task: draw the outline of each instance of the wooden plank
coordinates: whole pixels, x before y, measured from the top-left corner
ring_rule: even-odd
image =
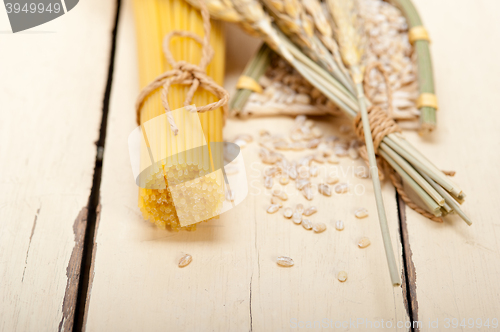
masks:
[[[2,144],[0,151],[0,223],[0,278],[2,282],[0,289],[0,331],[16,331],[71,330],[76,299],[87,213],[87,204],[92,183],[96,152],[95,142],[99,135],[103,96],[106,84],[115,7],[112,1],[85,0],[69,13],[39,27],[15,34],[11,34],[6,12],[0,9],[0,43],[2,47],[0,54],[0,70],[2,77],[0,84],[0,108],[1,112],[0,133]]]
[[[500,117],[497,109],[500,102],[500,97],[497,90],[500,83],[500,48],[491,41],[500,39],[500,32],[497,28],[500,10],[500,2],[492,0],[484,0],[471,2],[451,0],[436,1],[428,0],[417,0],[416,4],[431,35],[437,93],[440,103],[437,131],[427,138],[422,138],[414,134],[407,134],[410,141],[442,169],[458,171],[454,181],[460,184],[467,196],[463,208],[475,223],[469,228],[458,216],[448,217],[443,224],[436,224],[423,218],[410,209],[406,209],[409,244],[411,248],[411,257],[416,273],[414,283],[416,294],[415,304],[418,308],[418,317],[424,324],[439,319],[439,329],[445,329],[445,319],[467,320],[467,327],[457,327],[462,330],[487,330],[476,325],[468,325],[468,318],[487,320],[499,319],[500,269],[500,223],[498,222],[496,196],[500,182],[497,166],[500,162],[500,156],[494,149],[500,145],[500,135],[498,128]]]
[[[245,205],[239,208],[252,214],[255,225],[255,249],[257,257],[252,274],[251,296],[252,304],[253,328],[257,331],[267,331],[292,330],[298,327],[301,321],[305,327],[308,322],[320,321],[326,327],[357,319],[368,321],[391,321],[394,327],[398,321],[404,322],[408,319],[404,306],[401,288],[393,288],[390,282],[380,233],[372,187],[370,180],[355,178],[352,172],[363,164],[360,160],[354,161],[343,157],[340,166],[320,165],[320,177],[313,182],[319,183],[328,174],[338,174],[341,180],[351,184],[353,191],[348,194],[327,198],[319,195],[311,202],[306,201],[293,187],[293,182],[286,187],[290,199],[284,206],[293,206],[296,202],[307,206],[316,205],[319,212],[309,218],[314,222],[324,222],[328,228],[325,233],[317,234],[309,232],[278,215],[269,215],[264,212],[270,197],[261,184],[263,171],[262,165],[256,162],[258,146],[248,147],[245,156],[251,191]],[[293,120],[282,117],[247,121],[231,121],[226,129],[228,138],[239,132],[251,132],[256,138],[258,129],[262,128],[274,133],[287,135]],[[386,183],[383,190],[395,250],[400,256],[401,250],[399,239],[397,211],[394,190]],[[325,133],[339,134],[339,126],[348,124],[347,119],[335,119],[336,123],[332,125],[332,118],[314,118]],[[289,270],[276,268],[275,257],[286,254],[294,259],[296,266]],[[366,207],[370,213],[369,218],[359,220],[354,217],[354,210]],[[372,242],[371,246],[364,250],[357,248],[357,240],[366,235]],[[340,283],[337,279],[337,273],[343,270],[348,272],[349,278],[347,283]],[[339,218],[345,222],[345,230],[341,232],[334,230],[334,224]],[[296,159],[303,154],[291,153]],[[362,324],[358,328],[365,329],[366,325]],[[243,210],[240,214],[247,215]]]
[[[266,331],[291,330],[301,322],[319,320],[328,324],[346,324],[361,319],[380,322],[390,320],[393,326],[408,319],[401,288],[393,288],[390,283],[370,180],[360,180],[350,175],[340,176],[365,189],[365,194],[314,198],[320,212],[310,218],[314,221],[324,221],[329,227],[325,233],[315,234],[284,219],[280,214],[268,215],[264,210],[269,201],[269,193],[264,194],[261,177],[262,166],[258,162],[256,142],[243,150],[248,176],[250,194],[242,204],[222,215],[220,219],[201,224],[195,232],[174,232],[159,230],[143,220],[137,205],[137,189],[132,176],[126,143],[129,133],[136,127],[134,105],[138,90],[138,80],[133,17],[130,1],[124,1],[120,21],[117,52],[101,191],[101,210],[99,226],[96,232],[96,247],[85,326],[88,331],[112,330],[127,331],[141,330],[156,331],[238,331],[245,330]],[[228,120],[224,135],[229,138],[241,132],[256,134],[260,128],[286,134],[293,120],[282,117],[244,121]],[[387,183],[383,188],[395,251],[401,256],[394,189]],[[291,255],[297,265],[289,269],[278,268],[275,261],[277,255]],[[340,120],[335,126],[331,125],[332,119],[320,118],[317,123],[328,133],[334,133],[345,120]],[[366,207],[370,212],[370,218],[357,221],[352,214],[357,207]],[[193,262],[183,270],[177,267],[178,260],[185,252],[193,255]],[[349,172],[362,162],[344,159],[338,171]],[[356,248],[357,239],[365,235],[370,237],[373,245],[363,250]],[[334,231],[333,220],[343,218],[347,228],[342,232]],[[349,280],[342,284],[335,278],[340,269],[349,272]],[[241,44],[229,43],[228,60]],[[292,196],[290,202],[305,202],[301,196]],[[235,77],[235,72],[229,72],[228,77]],[[293,183],[288,185],[291,196]]]

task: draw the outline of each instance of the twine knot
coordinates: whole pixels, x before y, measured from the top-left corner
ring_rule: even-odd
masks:
[[[373,142],[375,152],[377,152],[380,144],[385,136],[397,132],[401,132],[401,130],[394,120],[387,115],[385,111],[378,107],[372,107],[368,109],[368,116]],[[364,137],[363,126],[360,112],[358,113],[354,120],[355,133],[360,139],[360,140],[364,141]]]
[[[140,125],[140,114],[142,105],[149,94],[158,88],[163,87],[161,94],[161,101],[166,113],[167,119],[174,134],[177,135],[179,130],[175,123],[168,101],[168,91],[171,85],[175,84],[188,85],[190,86],[183,106],[189,106],[196,91],[200,87],[220,98],[218,101],[204,106],[191,109],[192,111],[203,112],[210,111],[221,107],[225,107],[229,99],[229,95],[227,91],[216,83],[213,79],[206,74],[206,68],[214,56],[214,51],[210,44],[210,29],[211,29],[209,13],[204,1],[199,1],[203,22],[204,36],[203,40],[200,36],[188,31],[180,31],[176,30],[169,33],[164,37],[163,44],[163,51],[166,59],[172,69],[160,75],[141,91],[138,97],[136,104],[137,121]],[[174,36],[190,38],[199,43],[202,47],[202,57],[198,65],[187,62],[183,60],[177,61],[174,58],[170,50],[170,41]]]

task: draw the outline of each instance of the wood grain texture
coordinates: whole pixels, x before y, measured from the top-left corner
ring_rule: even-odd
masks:
[[[408,139],[442,169],[457,171],[454,181],[460,184],[467,196],[463,208],[475,223],[469,228],[458,216],[446,217],[444,224],[436,224],[425,219],[408,209],[406,213],[409,241],[416,272],[416,300],[418,304],[418,318],[424,323],[438,319],[442,329],[445,318],[464,320],[482,318],[483,322],[488,318],[500,318],[500,283],[500,223],[498,219],[498,190],[500,183],[498,168],[500,156],[495,150],[500,144],[498,105],[500,101],[498,90],[500,83],[500,49],[496,43],[500,38],[500,32],[497,27],[500,16],[500,2],[493,0],[481,0],[472,2],[449,0],[438,1],[426,0],[415,0],[431,37],[437,95],[439,99],[438,128],[429,138],[422,138],[412,134],[407,134]],[[465,331],[484,331],[486,328],[470,328],[457,328]]]
[[[71,330],[75,305],[87,213],[86,206],[89,198],[96,155],[95,141],[98,137],[102,110],[102,103],[108,68],[115,3],[109,1],[85,0],[69,13],[39,27],[15,34],[11,34],[6,11],[0,9],[0,43],[2,47],[0,54],[0,110],[2,117],[0,124],[0,181],[2,189],[0,193],[0,277],[2,284],[0,288],[0,331],[42,331]]]
[[[359,318],[372,321],[404,321],[408,319],[403,300],[402,289],[391,286],[379,228],[370,180],[354,178],[351,172],[363,162],[345,158],[337,169],[340,177],[365,190],[364,194],[314,198],[313,203],[320,209],[310,220],[326,222],[328,230],[319,235],[308,231],[277,214],[269,215],[264,211],[271,197],[262,184],[262,165],[258,162],[256,142],[243,149],[250,193],[243,203],[222,215],[220,219],[201,224],[195,232],[173,232],[159,230],[143,220],[137,205],[137,190],[133,178],[128,155],[127,138],[136,125],[133,106],[139,90],[133,16],[130,1],[124,1],[118,31],[117,53],[102,181],[100,222],[96,237],[96,253],[85,327],[87,331],[115,330],[120,331],[146,330],[151,331],[266,331],[293,330],[294,324],[317,321],[330,324],[348,322]],[[291,119],[285,117],[244,121],[228,120],[225,130],[227,139],[242,131],[256,136],[259,129],[267,129],[275,133],[287,134],[292,123]],[[383,187],[394,247],[402,268],[395,194],[390,184]],[[339,120],[334,126],[331,118],[317,118],[319,126],[329,133],[335,133],[346,120]],[[288,269],[277,267],[275,258],[280,255],[290,255],[295,261],[295,266]],[[193,256],[192,264],[182,269],[177,268],[178,259],[186,252]],[[305,202],[304,197],[295,195],[292,183],[288,185],[290,199],[286,204]],[[370,213],[369,218],[358,220],[353,217],[354,209],[366,207]],[[369,236],[373,244],[364,250],[357,248],[357,240],[362,236]],[[335,231],[333,221],[343,218],[347,227],[343,232]],[[340,270],[348,271],[349,280],[341,284],[335,277]],[[228,59],[231,59],[231,51],[242,44],[229,43]],[[228,72],[228,77],[235,76],[235,72]],[[330,165],[327,169],[332,171],[336,168]],[[249,52],[254,52],[255,43]]]

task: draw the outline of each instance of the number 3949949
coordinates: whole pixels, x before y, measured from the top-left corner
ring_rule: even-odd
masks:
[[[32,2],[34,3],[26,3],[22,4],[18,3],[4,3],[8,14],[13,13],[33,13],[31,14],[38,13],[58,13],[62,10],[61,3],[53,3],[55,4],[50,3],[46,4],[42,3],[38,3]]]

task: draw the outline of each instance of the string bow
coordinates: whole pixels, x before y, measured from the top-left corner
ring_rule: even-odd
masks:
[[[182,31],[176,30],[172,31],[165,36],[163,42],[163,51],[167,62],[171,65],[172,69],[160,75],[141,91],[137,99],[136,105],[137,123],[140,124],[140,114],[142,105],[147,97],[159,87],[163,87],[161,94],[161,101],[166,113],[167,119],[174,134],[177,135],[179,130],[172,115],[168,100],[168,92],[171,85],[178,84],[190,86],[184,104],[185,108],[189,106],[196,91],[200,87],[218,97],[219,101],[200,107],[191,107],[190,111],[204,112],[213,110],[221,107],[225,107],[229,99],[229,95],[227,91],[216,83],[213,79],[206,74],[206,68],[214,56],[214,51],[210,44],[210,31],[211,29],[209,13],[204,1],[199,0],[203,23],[204,35],[203,39],[199,36],[189,31]],[[176,62],[170,50],[170,42],[172,38],[176,36],[190,38],[202,45],[202,56],[199,65],[192,64],[182,60]]]

